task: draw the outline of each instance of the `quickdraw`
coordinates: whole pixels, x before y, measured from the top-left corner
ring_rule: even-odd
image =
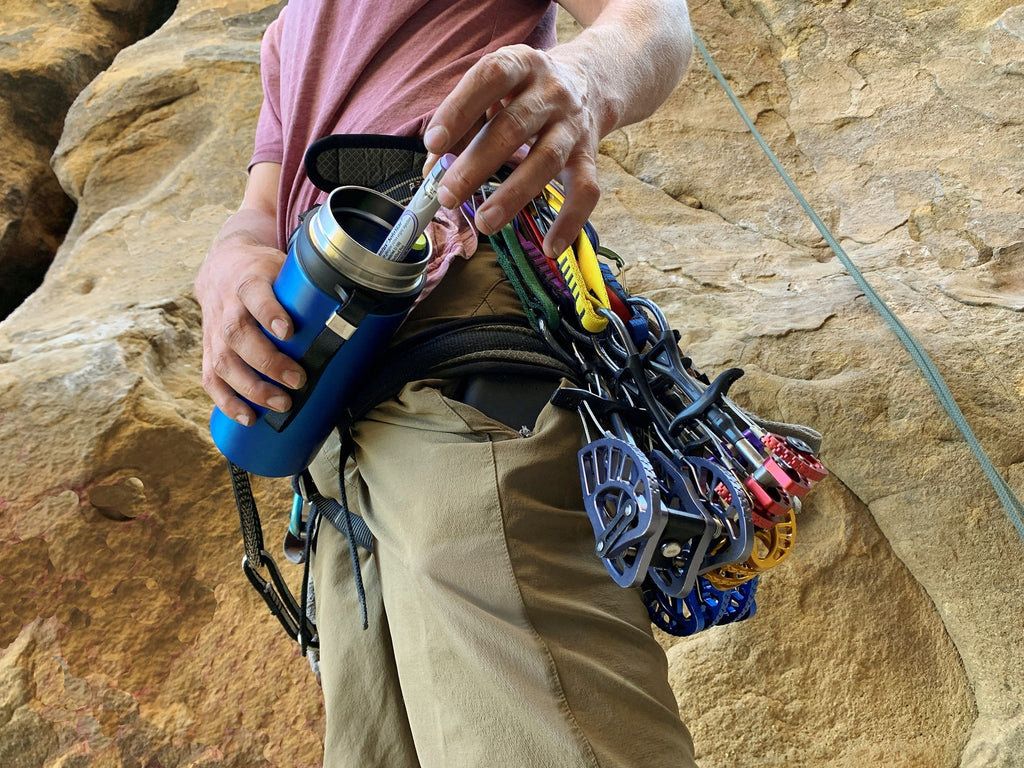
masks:
[[[605,329],[608,321],[599,313],[602,309],[606,310],[610,308],[609,296],[597,257],[596,249],[585,231],[581,232],[574,245],[566,249],[556,260],[559,271],[574,300],[574,306],[577,318],[585,331],[592,333],[599,333]],[[544,199],[556,216],[565,200],[562,194],[550,184],[544,191]]]
[[[756,611],[755,592],[761,574],[782,562],[793,549],[800,499],[829,474],[806,439],[816,434],[805,428],[762,421],[728,399],[728,389],[744,372],[729,368],[712,381],[699,373],[678,347],[678,338],[657,303],[629,294],[598,255],[621,264],[621,258],[600,244],[589,222],[574,244],[553,261],[542,254],[541,241],[565,200],[561,190],[552,184],[491,241],[533,324],[556,354],[574,367],[585,388],[560,388],[551,402],[579,412],[587,441],[578,454],[584,505],[595,534],[595,552],[617,585],[640,590],[654,625],[678,637],[751,617]],[[464,207],[468,215],[501,181],[497,179]]]

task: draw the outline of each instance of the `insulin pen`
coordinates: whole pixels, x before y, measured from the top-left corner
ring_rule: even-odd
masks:
[[[440,206],[437,196],[440,180],[456,158],[454,154],[446,154],[439,159],[424,180],[390,232],[378,250],[377,255],[389,261],[402,261],[413,247]]]

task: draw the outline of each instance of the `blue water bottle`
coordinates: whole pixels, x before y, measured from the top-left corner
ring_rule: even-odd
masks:
[[[292,238],[287,257],[274,284],[274,293],[293,319],[294,333],[286,342],[271,337],[277,347],[301,364],[308,375],[304,388],[292,393],[292,409],[283,414],[252,404],[259,417],[251,427],[242,426],[215,407],[209,424],[215,445],[233,463],[254,474],[270,477],[292,476],[306,468],[343,413],[348,398],[374,358],[385,349],[422,289],[431,246],[424,237],[402,262],[384,258],[377,253],[403,214],[403,207],[386,196],[367,188],[348,186],[335,189],[324,204],[307,217]]]

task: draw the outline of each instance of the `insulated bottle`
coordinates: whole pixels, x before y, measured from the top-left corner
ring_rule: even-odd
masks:
[[[404,261],[391,261],[376,254],[402,214],[404,207],[382,194],[362,187],[348,186],[333,190],[324,204],[308,215],[292,236],[286,259],[272,289],[293,320],[294,334],[285,342],[268,335],[278,348],[302,364],[308,379],[303,389],[292,392],[292,410],[280,413],[252,404],[259,417],[251,427],[242,426],[215,407],[209,424],[215,445],[231,462],[254,474],[271,477],[292,476],[306,468],[345,410],[347,399],[408,313],[423,286],[431,248],[428,240],[422,236]]]

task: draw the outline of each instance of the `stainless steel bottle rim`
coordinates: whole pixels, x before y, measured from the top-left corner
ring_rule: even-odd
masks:
[[[384,259],[366,247],[344,228],[347,222],[351,228],[360,223],[369,223],[382,227],[386,234],[398,220],[403,210],[402,206],[387,196],[370,189],[354,186],[345,186],[333,190],[323,205],[310,217],[307,231],[311,242],[319,254],[336,270],[350,280],[367,288],[388,294],[403,294],[419,289],[425,280],[426,267],[431,251],[429,240],[422,256],[413,262],[397,262]]]

